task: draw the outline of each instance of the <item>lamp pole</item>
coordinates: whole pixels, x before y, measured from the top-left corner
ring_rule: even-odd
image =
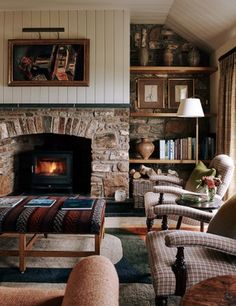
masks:
[[[199,138],[199,128],[198,117],[196,117],[196,140],[195,147],[196,145],[195,150],[195,161],[197,165],[198,163],[198,154]]]
[[[196,98],[186,98],[181,101],[177,112],[177,116],[180,117],[196,118],[196,131],[195,150],[195,162],[197,165],[199,157],[198,151],[199,143],[199,125],[198,118],[200,117],[204,117],[204,113],[202,107],[200,99]]]

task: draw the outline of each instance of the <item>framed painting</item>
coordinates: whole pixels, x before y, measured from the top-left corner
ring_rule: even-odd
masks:
[[[8,40],[8,85],[11,86],[89,86],[89,51],[90,41],[87,39],[46,39]]]
[[[164,79],[158,78],[152,78],[150,79],[147,78],[143,79],[138,79],[137,83],[138,91],[138,96],[137,103],[138,108],[143,109],[165,108],[164,101]]]
[[[168,82],[168,107],[171,108],[178,108],[179,104],[182,99],[187,99],[185,98],[193,97],[194,93],[194,79],[169,79]]]

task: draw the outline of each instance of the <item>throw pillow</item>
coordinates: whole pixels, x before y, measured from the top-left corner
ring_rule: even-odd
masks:
[[[204,163],[201,161],[199,161],[199,162],[195,167],[190,176],[186,184],[185,189],[189,191],[196,192],[197,187],[199,183],[199,180],[202,179],[203,176],[215,176],[216,174],[216,170],[213,168],[210,169],[206,167]]]

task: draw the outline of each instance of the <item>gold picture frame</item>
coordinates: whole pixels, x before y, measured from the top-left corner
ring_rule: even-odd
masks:
[[[8,85],[11,86],[89,86],[89,55],[90,39],[12,39],[8,41]]]
[[[183,99],[189,98],[194,96],[194,79],[184,79],[180,78],[182,79],[168,79],[168,107],[171,108],[177,109],[179,106],[180,101]]]
[[[164,79],[160,78],[152,78],[150,79],[146,78],[144,79],[138,79],[137,84],[138,90],[137,88],[138,93],[137,106],[141,109],[161,109],[165,107],[164,100]]]

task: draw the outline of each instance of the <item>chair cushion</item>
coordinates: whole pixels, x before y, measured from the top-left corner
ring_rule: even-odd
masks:
[[[220,235],[226,237],[233,238],[231,239],[236,239],[236,224],[235,220],[236,210],[236,194],[235,194],[226,201],[217,212],[211,221],[210,221],[207,232],[214,234]]]
[[[172,269],[172,265],[175,261],[176,257],[177,248],[166,247],[164,238],[168,231],[156,232],[158,231],[152,231],[147,234],[146,242],[149,258],[150,267],[151,271],[154,290],[156,295],[161,296],[161,295],[166,296],[171,295],[175,293],[175,277]],[[202,247],[185,247],[184,250],[186,267],[187,269],[187,288],[188,288],[201,281],[208,278],[220,275],[231,274],[236,274],[236,267],[234,261],[234,257],[224,254],[220,252]]]
[[[215,176],[216,174],[216,170],[213,168],[210,169],[206,167],[204,163],[201,161],[199,161],[199,162],[195,167],[190,176],[186,184],[185,189],[191,191],[196,192],[197,187],[199,183],[198,181],[204,176]]]

